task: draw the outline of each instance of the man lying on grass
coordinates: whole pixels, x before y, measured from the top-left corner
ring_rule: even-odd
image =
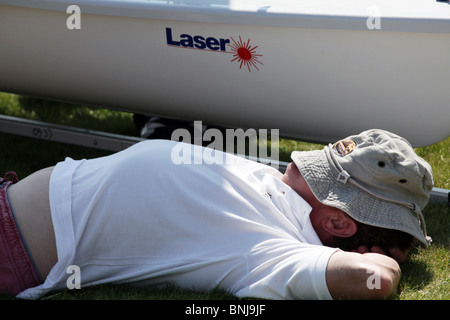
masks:
[[[69,158],[53,167],[39,171],[18,182],[14,174],[7,175],[1,183],[0,198],[1,223],[0,228],[0,292],[17,295],[22,298],[37,298],[49,292],[66,289],[74,270],[78,270],[76,279],[81,287],[107,283],[146,286],[173,284],[182,288],[201,290],[220,288],[240,297],[256,297],[272,299],[338,299],[387,298],[396,291],[400,276],[400,264],[406,257],[408,250],[419,242],[426,247],[428,240],[422,213],[433,185],[430,165],[417,156],[407,141],[396,135],[382,130],[370,130],[347,138],[318,151],[292,152],[292,160],[284,175],[272,167],[209,149],[189,145],[193,157],[202,156],[201,164],[177,164],[173,162],[174,150],[179,150],[179,142],[158,140],[139,143],[121,152],[102,158],[75,161]]]

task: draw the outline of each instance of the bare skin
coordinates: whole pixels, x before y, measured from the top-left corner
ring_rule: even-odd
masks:
[[[57,255],[55,239],[52,222],[49,203],[49,182],[51,173],[54,168],[47,168],[34,173],[13,185],[8,188],[8,197],[18,226],[42,279],[46,278],[50,271],[57,261]]]

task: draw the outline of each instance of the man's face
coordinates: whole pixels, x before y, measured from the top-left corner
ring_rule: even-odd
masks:
[[[327,232],[320,228],[320,222],[323,217],[335,217],[341,214],[346,215],[346,213],[339,209],[325,205],[318,201],[310,189],[308,185],[295,164],[292,161],[287,167],[284,175],[282,176],[281,181],[289,186],[307,202],[311,205],[312,209],[311,216],[311,222],[317,234],[324,245],[334,247],[340,247],[345,250],[349,250],[362,253],[369,252],[374,252],[389,255],[399,262],[405,261],[408,250],[408,248],[404,248],[400,249],[398,246],[394,245],[388,248],[383,249],[377,245],[369,246],[356,246],[349,249],[348,247],[358,243],[358,239],[373,238],[373,236],[368,237],[369,231],[360,229],[358,235],[347,238],[332,236]]]

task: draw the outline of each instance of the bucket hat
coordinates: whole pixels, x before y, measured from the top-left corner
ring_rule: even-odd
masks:
[[[323,204],[341,209],[354,219],[362,223],[378,227],[402,231],[415,237],[426,248],[432,240],[427,234],[425,222],[422,211],[428,202],[433,185],[432,167],[415,153],[410,143],[405,139],[393,133],[378,129],[371,129],[357,135],[353,135],[327,146],[323,150],[307,151],[293,151],[291,157],[306,181],[316,198]]]

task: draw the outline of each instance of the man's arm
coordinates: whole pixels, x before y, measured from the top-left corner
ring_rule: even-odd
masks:
[[[393,259],[382,254],[370,252],[362,254],[351,252],[337,251],[330,258],[327,266],[326,277],[327,285],[333,299],[385,299],[391,296],[396,290],[400,279],[401,271],[397,262]]]

